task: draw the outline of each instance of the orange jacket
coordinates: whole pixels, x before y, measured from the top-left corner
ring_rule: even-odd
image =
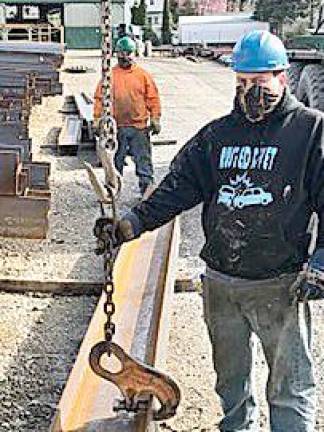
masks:
[[[154,118],[159,118],[161,114],[160,100],[157,88],[150,74],[137,65],[132,65],[130,69],[124,69],[118,66],[113,67],[112,80],[112,113],[116,120],[118,126],[132,126],[141,129],[146,128],[149,117]],[[100,118],[102,110],[102,85],[100,80],[97,86],[95,93],[94,112],[94,118]]]

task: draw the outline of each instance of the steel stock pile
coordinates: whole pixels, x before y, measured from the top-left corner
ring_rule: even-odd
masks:
[[[48,227],[48,213],[50,205],[49,177],[50,173],[50,164],[45,162],[38,162],[33,160],[32,142],[29,136],[29,123],[32,107],[41,103],[43,96],[57,95],[62,93],[62,86],[59,82],[59,73],[57,69],[61,66],[63,59],[62,45],[49,43],[49,44],[1,42],[0,47],[0,221],[0,235],[10,237],[45,238]]]

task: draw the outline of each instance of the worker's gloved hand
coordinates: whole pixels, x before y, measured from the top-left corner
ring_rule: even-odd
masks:
[[[128,219],[122,219],[117,221],[115,231],[113,225],[113,219],[105,217],[101,217],[96,220],[94,230],[94,234],[97,239],[97,247],[95,251],[97,255],[101,255],[107,250],[112,248],[113,249],[119,247],[123,243],[131,240],[135,237],[132,224]]]
[[[324,248],[318,248],[310,258],[308,268],[306,274],[306,279],[305,283],[300,286],[298,292],[298,300],[315,300],[324,299]]]
[[[158,135],[161,131],[161,126],[160,119],[158,118],[151,118],[150,122],[150,126],[149,128],[153,135]]]

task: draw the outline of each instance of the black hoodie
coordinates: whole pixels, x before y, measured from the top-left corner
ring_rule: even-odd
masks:
[[[261,122],[253,124],[247,120],[237,104],[230,114],[207,125],[183,147],[171,164],[170,171],[150,198],[136,206],[126,217],[132,221],[137,236],[147,230],[152,230],[164,224],[181,212],[203,202],[202,222],[206,240],[200,255],[210,268],[230,275],[251,279],[264,279],[299,270],[308,257],[310,237],[307,229],[312,211],[319,215],[318,247],[324,247],[324,115],[320,112],[306,108],[286,90],[278,107]]]

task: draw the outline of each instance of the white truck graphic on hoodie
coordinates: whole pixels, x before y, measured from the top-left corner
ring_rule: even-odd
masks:
[[[221,203],[225,205],[230,208],[235,208],[242,209],[245,207],[255,205],[266,205],[270,204],[273,200],[272,194],[263,190],[261,187],[255,187],[247,188],[240,193],[239,194],[235,188],[229,185],[224,185],[220,188],[217,203],[219,204]]]

